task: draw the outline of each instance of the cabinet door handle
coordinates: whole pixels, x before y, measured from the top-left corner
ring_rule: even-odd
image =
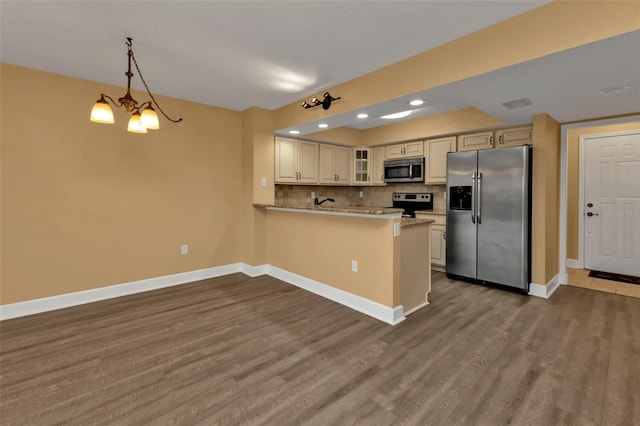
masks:
[[[443,232],[443,240],[446,240],[446,232],[447,231]]]
[[[499,144],[503,144],[503,135],[500,135],[499,138]]]
[[[493,145],[493,137],[492,135],[489,139],[489,143],[492,147]]]

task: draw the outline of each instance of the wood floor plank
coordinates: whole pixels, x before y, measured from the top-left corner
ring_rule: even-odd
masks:
[[[467,425],[538,424],[633,425],[640,416],[640,299],[563,286],[548,301],[505,290],[451,280],[437,271],[433,276],[430,304],[394,327],[267,276],[252,278],[238,274],[0,322],[0,425],[96,424],[277,425]]]

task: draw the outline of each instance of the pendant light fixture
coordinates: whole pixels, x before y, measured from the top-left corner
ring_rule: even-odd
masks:
[[[147,133],[147,129],[159,129],[159,120],[154,105],[162,114],[169,121],[180,124],[184,121],[182,118],[175,119],[169,118],[159,105],[150,91],[147,84],[142,75],[134,55],[132,48],[132,38],[128,37],[126,43],[128,50],[128,71],[124,74],[128,77],[127,92],[123,97],[119,98],[117,104],[109,95],[101,94],[101,98],[97,100],[91,111],[90,120],[94,122],[106,124],[112,124],[115,122],[112,110],[107,99],[116,107],[124,107],[127,112],[132,113],[128,123],[128,131],[134,133]],[[131,71],[131,64],[132,60],[149,96],[151,97],[151,101],[147,101],[139,105],[137,101],[130,94],[131,79],[134,75]]]

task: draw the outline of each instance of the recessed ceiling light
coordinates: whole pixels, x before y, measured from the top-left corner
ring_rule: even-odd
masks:
[[[321,128],[327,128],[328,126],[328,124],[326,123],[322,123],[318,124],[318,127]]]
[[[388,119],[396,119],[405,117],[411,114],[413,112],[410,110],[406,111],[404,111],[387,115],[382,116],[379,118]]]
[[[300,133],[300,131],[296,130],[290,130],[289,133],[295,135],[301,134]]]
[[[413,106],[418,106],[423,104],[424,102],[424,101],[420,99],[410,100],[409,104]]]
[[[626,91],[630,89],[631,88],[628,84],[623,86],[616,86],[603,89],[598,92],[602,95],[609,95],[621,93]]]
[[[364,118],[368,118],[368,114],[364,113],[361,113],[357,115],[357,118],[363,119]]]

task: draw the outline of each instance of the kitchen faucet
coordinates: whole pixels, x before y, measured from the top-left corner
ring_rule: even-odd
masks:
[[[316,206],[320,206],[325,202],[329,201],[331,202],[335,202],[335,199],[331,198],[327,198],[321,201],[319,201],[318,197],[315,197],[314,201],[314,205]]]

